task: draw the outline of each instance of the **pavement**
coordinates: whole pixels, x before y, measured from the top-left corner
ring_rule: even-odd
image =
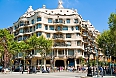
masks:
[[[20,72],[11,72],[6,74],[0,73],[0,78],[99,78],[96,76],[90,77],[86,77],[86,73],[84,73],[78,72],[80,73],[72,72],[60,72],[46,73],[41,73],[39,72],[35,74],[27,74],[27,72],[23,72],[25,73],[23,74]],[[101,78],[116,78],[115,76],[105,76],[103,77],[98,77]]]

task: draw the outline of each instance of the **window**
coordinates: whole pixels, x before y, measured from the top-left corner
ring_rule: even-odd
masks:
[[[59,23],[57,18],[56,20],[55,18],[55,23]]]
[[[76,33],[77,36],[80,36],[80,33]]]
[[[72,32],[74,29],[74,27],[71,27]]]
[[[59,19],[59,23],[63,23],[63,20],[61,19]]]
[[[38,16],[37,21],[41,21],[41,17],[39,17]]]
[[[30,27],[30,32],[32,32],[32,27]]]
[[[37,36],[41,36],[42,32],[37,32],[36,34]]]
[[[47,38],[50,38],[50,33],[45,34],[47,35]]]
[[[69,34],[66,34],[66,38],[71,38],[71,34],[67,33]]]
[[[41,24],[37,24],[36,29],[41,28]]]
[[[77,50],[79,54],[81,51],[80,49]]]
[[[48,30],[48,26],[46,24],[45,29],[46,30]]]
[[[26,40],[27,38],[27,36],[23,36],[23,40]]]
[[[25,23],[21,21],[20,24],[20,26],[23,26],[24,24]]]
[[[81,46],[81,41],[77,41],[77,46]]]
[[[18,41],[21,41],[22,40],[22,36],[20,36],[19,38],[18,36]]]
[[[67,46],[71,46],[71,41],[67,41],[66,44]]]
[[[75,30],[79,30],[79,26],[74,27],[77,29]]]
[[[68,51],[68,55],[74,55],[74,50],[69,49]]]
[[[70,19],[65,20],[68,22],[66,23],[70,23]]]
[[[63,26],[63,30],[68,30],[68,26]]]
[[[61,29],[61,27],[59,25],[57,28],[57,31],[60,31]]]
[[[23,29],[21,28],[19,31],[19,33],[23,33]]]
[[[34,24],[34,19],[33,20],[32,18],[31,23]]]
[[[49,26],[49,30],[54,30],[54,26]]]
[[[52,18],[48,18],[48,23],[52,23]]]
[[[35,25],[33,29],[35,32]]]
[[[82,34],[87,36],[88,35],[87,32],[82,32],[84,33]]]
[[[78,18],[77,20],[76,18],[74,23],[78,23]]]

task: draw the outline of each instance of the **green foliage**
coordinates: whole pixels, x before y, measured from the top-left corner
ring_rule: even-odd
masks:
[[[27,41],[27,42],[31,48],[32,49],[36,49],[39,53],[40,51],[40,53],[42,56],[45,52],[46,55],[50,53],[51,52],[51,48],[53,43],[53,41],[45,38],[43,35],[38,38],[35,33],[34,35],[30,37]]]
[[[18,42],[14,41],[14,36],[12,34],[9,33],[9,31],[7,29],[0,29],[0,51],[2,55],[1,55],[1,57],[4,56],[4,54],[8,54],[8,57],[10,61],[12,59],[13,55],[15,55],[18,51],[19,48],[18,48]],[[9,63],[9,61],[5,61],[6,63],[4,64],[6,66],[6,64],[8,64]],[[8,63],[7,62],[8,62]]]
[[[116,56],[116,51],[115,53],[116,49],[116,14],[115,13],[111,13],[110,17],[109,18],[109,22],[108,20],[109,28],[111,29],[103,31],[103,33],[100,33],[102,34],[97,37],[97,41],[99,48],[101,48],[103,53],[106,55],[109,54],[109,55],[114,56]],[[108,53],[107,52],[108,50]]]
[[[85,65],[86,64],[84,58],[80,57],[79,59],[80,59],[82,65]]]
[[[18,45],[17,47],[17,42],[14,41],[14,36],[12,34],[11,35],[7,29],[1,29],[0,32],[0,52],[4,52],[3,53],[5,52],[5,48],[9,53],[9,54],[13,55],[11,54],[15,54],[15,53],[18,48],[17,49]]]
[[[31,36],[28,40],[27,38],[27,43],[30,47],[30,49],[36,49],[38,47],[39,43],[38,39],[35,33],[33,36]]]

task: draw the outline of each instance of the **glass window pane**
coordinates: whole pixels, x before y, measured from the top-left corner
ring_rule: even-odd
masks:
[[[38,37],[42,35],[42,32],[38,32],[37,31],[36,36],[38,36]]]
[[[35,19],[31,20],[31,23],[34,24],[34,20]]]
[[[48,18],[48,23],[52,23],[52,18]]]
[[[66,23],[70,23],[70,19],[65,20],[68,22]]]
[[[30,32],[32,32],[32,27],[30,27]]]
[[[59,19],[59,23],[63,23],[63,20],[61,19]]]
[[[41,21],[41,17],[39,17],[38,16],[37,21]]]
[[[48,26],[46,24],[45,29],[46,30],[48,30]]]
[[[23,33],[23,29],[21,28],[19,31],[19,33]]]
[[[57,31],[60,31],[61,29],[61,27],[59,25],[57,28]]]
[[[63,30],[68,30],[68,26],[63,26]]]
[[[74,50],[69,49],[68,51],[68,55],[74,55]]]
[[[50,26],[49,29],[50,30],[54,30],[54,26]]]
[[[76,18],[74,23],[78,23],[78,18],[77,20]]]
[[[69,34],[66,34],[66,38],[71,38],[71,34],[67,33]]]
[[[50,38],[50,33],[45,34],[47,35],[47,38]]]
[[[75,30],[79,30],[79,26],[74,27],[77,29]]]

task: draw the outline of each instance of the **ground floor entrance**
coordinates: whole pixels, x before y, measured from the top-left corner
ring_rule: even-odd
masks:
[[[55,63],[55,67],[57,67],[64,66],[62,67],[66,66],[64,64],[64,60],[56,60]]]

